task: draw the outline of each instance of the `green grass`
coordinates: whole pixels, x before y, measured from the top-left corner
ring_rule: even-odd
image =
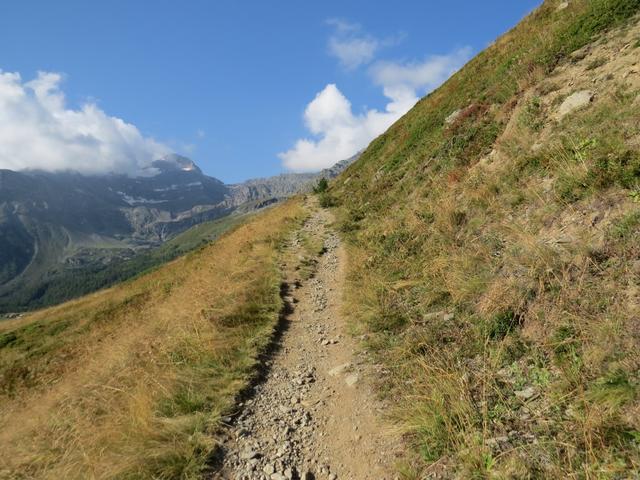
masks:
[[[590,52],[574,53],[609,32],[620,37],[629,18],[640,12],[638,0],[577,0],[557,12],[557,2],[548,1],[471,62],[373,142],[356,162],[325,192],[339,215],[339,229],[349,244],[350,264],[346,309],[354,319],[354,330],[367,333],[367,347],[389,371],[379,392],[394,401],[389,414],[406,434],[409,446],[407,462],[416,476],[430,468],[444,468],[452,478],[621,478],[640,466],[637,439],[639,341],[625,333],[636,327],[637,311],[633,285],[637,285],[638,219],[634,193],[640,190],[637,137],[640,118],[633,102],[639,92],[613,78],[590,107],[558,122],[553,114],[566,95],[566,83],[556,76],[556,67],[576,68],[594,75],[604,66],[599,56],[581,63]],[[455,109],[463,113],[450,125],[444,121]]]

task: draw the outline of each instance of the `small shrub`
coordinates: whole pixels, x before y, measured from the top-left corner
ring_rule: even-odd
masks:
[[[635,237],[637,234],[638,228],[640,225],[640,211],[635,211],[623,217],[620,221],[613,225],[610,231],[610,237],[615,240],[626,240]]]
[[[599,188],[607,188],[616,184],[624,188],[631,189],[635,187],[640,180],[640,155],[636,152],[629,150],[619,153],[612,153],[606,156],[600,157],[592,168],[588,171],[588,181]]]
[[[319,203],[322,208],[329,208],[333,207],[338,205],[337,204],[336,199],[332,195],[325,191],[319,194]]]
[[[452,226],[456,227],[460,227],[464,225],[467,221],[467,216],[466,212],[458,210],[454,210],[450,215],[450,221]]]
[[[313,192],[316,194],[322,193],[327,191],[328,189],[328,182],[326,178],[324,177],[323,176],[313,188]]]
[[[432,224],[435,220],[435,215],[433,212],[429,211],[424,211],[426,212],[418,212],[417,215],[421,220],[427,224]]]
[[[574,356],[579,346],[579,342],[577,339],[577,332],[574,326],[568,324],[566,325],[561,325],[555,332],[552,338],[554,345],[554,353],[559,360],[568,356]]]
[[[542,103],[539,97],[536,96],[529,99],[526,104],[518,119],[520,124],[525,127],[529,128],[534,131],[540,131],[544,125],[544,119]]]
[[[516,313],[512,310],[508,310],[497,314],[487,323],[487,333],[488,337],[494,340],[499,340],[505,337],[521,324],[522,320],[522,316]]]
[[[591,400],[607,406],[611,408],[618,408],[627,403],[635,399],[637,395],[637,386],[631,382],[627,373],[623,370],[615,370],[602,377],[595,381],[588,393],[587,397]]]

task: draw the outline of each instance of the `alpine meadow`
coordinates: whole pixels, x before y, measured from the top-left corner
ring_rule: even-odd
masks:
[[[288,79],[283,97],[297,97],[308,76],[319,77],[320,61],[293,78],[275,65],[263,72],[264,84],[245,93],[256,116],[267,114],[263,132],[251,132],[252,119],[246,113],[225,121],[247,137],[232,147],[234,135],[197,131],[198,146],[179,147],[194,152],[212,145],[231,156],[244,147],[249,153],[280,127],[284,139],[301,138],[279,156],[288,173],[227,183],[205,174],[191,159],[168,152],[183,140],[159,142],[93,104],[72,111],[45,73],[28,83],[0,70],[0,350],[0,479],[218,480],[640,479],[640,0],[546,0],[533,8],[517,7],[521,21],[473,56],[466,47],[419,61],[388,60],[412,40],[412,15],[435,24],[429,9],[453,9],[410,2],[414,11],[397,30],[375,30],[400,18],[392,7],[366,17],[371,29],[347,20],[355,5],[290,6],[300,23],[310,15],[320,15],[330,39],[320,52],[334,59],[343,90],[330,83],[303,110],[307,133],[281,127],[288,104],[265,113],[273,75]],[[39,107],[68,128],[64,158],[100,143],[95,162],[78,167],[19,166],[10,135]],[[316,31],[278,14],[286,28],[268,41],[301,63]],[[250,45],[255,65],[267,64],[263,46],[252,36],[222,52],[212,45],[210,63]],[[390,102],[384,110],[366,107],[370,89],[379,87]],[[213,91],[222,116],[234,91]],[[34,101],[14,117],[7,114],[24,97]],[[225,5],[223,13],[239,23],[245,14]],[[242,8],[271,22],[263,8],[252,4]],[[42,158],[53,158],[53,143],[42,143]],[[200,40],[180,28],[177,42]],[[167,73],[166,83],[188,81],[184,78]],[[50,139],[58,127],[47,126],[43,139]],[[371,84],[351,84],[359,74]],[[217,9],[208,19],[226,19]]]

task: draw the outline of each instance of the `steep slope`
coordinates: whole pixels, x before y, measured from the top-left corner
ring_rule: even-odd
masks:
[[[238,394],[254,378],[256,362],[269,343],[278,322],[286,290],[281,283],[287,272],[303,271],[316,253],[302,244],[292,253],[287,248],[291,237],[307,216],[300,202],[292,201],[258,215],[207,245],[148,274],[115,287],[22,318],[0,322],[0,479],[25,479],[146,478],[152,479],[199,478],[214,450],[222,416],[231,409]]]
[[[350,269],[346,308],[369,348],[389,372],[379,382],[382,394],[396,403],[387,414],[402,427],[410,449],[404,473],[410,478],[629,478],[640,469],[640,378],[640,249],[640,76],[637,62],[640,57],[639,0],[548,0],[406,115],[370,145],[359,160],[334,182],[322,203],[338,205],[341,231],[349,243]]]

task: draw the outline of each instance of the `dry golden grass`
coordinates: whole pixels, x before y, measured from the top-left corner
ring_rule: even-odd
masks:
[[[0,478],[22,479],[151,478],[197,478],[215,445],[215,435],[220,415],[231,407],[235,396],[250,378],[257,353],[267,344],[281,307],[279,294],[281,275],[277,265],[284,240],[305,215],[300,203],[293,201],[268,211],[203,248],[135,280],[50,309],[36,312],[21,320],[3,324],[0,333],[0,450]]]

